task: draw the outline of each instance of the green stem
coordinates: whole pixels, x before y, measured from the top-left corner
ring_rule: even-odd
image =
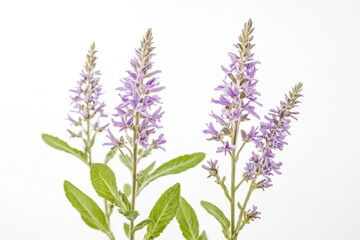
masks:
[[[226,196],[230,203],[232,201],[230,195],[226,186],[223,181],[222,182],[219,175],[217,175],[216,178],[217,179],[216,182],[217,183],[221,186]]]
[[[241,152],[247,142],[243,142],[243,143],[238,151],[236,155],[236,162],[238,160],[240,152]]]
[[[242,228],[244,224],[241,227],[241,222],[246,210],[246,207],[253,191],[254,190],[253,186],[256,180],[257,176],[256,176],[254,180],[250,183],[250,187],[249,188],[245,199],[243,204],[242,205],[241,212],[240,212],[236,228],[236,232],[238,233]]]
[[[231,199],[230,206],[231,210],[230,231],[231,229],[230,240],[231,238],[232,240],[235,235],[235,204],[236,200],[235,196],[236,188],[235,190],[236,170],[236,166],[237,160],[235,156],[236,150],[236,148],[232,151],[231,162],[231,190],[230,188],[231,194]],[[236,121],[234,127],[233,135],[232,140],[232,146],[236,146],[237,138],[239,127],[239,123],[240,122]]]
[[[245,178],[244,178],[236,185],[235,190],[236,191],[241,185],[245,180]]]
[[[140,118],[139,113],[136,113],[135,120],[134,128],[133,133],[133,149],[132,156],[133,154],[132,163],[132,192],[131,196],[132,196],[131,206],[131,210],[134,211],[135,211],[136,190],[137,178],[137,145],[135,142],[135,141],[138,137],[138,132],[139,116]],[[131,220],[130,223],[130,240],[134,240],[135,232],[133,231],[134,225],[134,220]]]
[[[105,198],[104,200],[105,214],[108,224],[110,224],[110,218],[109,220],[110,215],[109,214],[108,202]]]

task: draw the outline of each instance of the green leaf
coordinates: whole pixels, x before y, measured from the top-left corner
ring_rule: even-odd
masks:
[[[42,134],[42,138],[45,143],[54,148],[71,154],[75,156],[81,160],[85,163],[88,164],[87,161],[87,154],[81,151],[71,147],[64,141],[54,136],[53,136],[46,134]]]
[[[226,217],[222,211],[217,207],[213,204],[209,202],[203,201],[201,201],[201,204],[209,214],[215,217],[217,221],[221,224],[223,231],[224,235],[228,238],[229,234],[230,222]]]
[[[177,183],[164,192],[158,200],[152,209],[150,213],[149,217],[153,221],[147,225],[147,233],[143,239],[148,240],[153,239],[159,236],[175,216],[178,208],[180,204],[179,200],[180,196],[180,185],[181,184]]]
[[[188,155],[181,156],[167,162],[163,164],[159,167],[147,177],[144,179],[141,185],[139,185],[137,193],[138,194],[151,182],[160,177],[171,174],[177,174],[187,170],[194,167],[198,164],[205,158],[205,154],[200,152],[201,153],[196,153]]]
[[[131,204],[128,199],[126,195],[120,191],[119,190],[119,194],[121,198],[122,202],[123,203],[125,208],[124,209],[125,211],[129,211],[131,208]]]
[[[206,234],[204,230],[200,236],[199,236],[198,240],[208,240]]]
[[[130,161],[128,160],[131,159],[129,155],[126,154],[126,158],[121,154],[119,154],[119,157],[122,163],[131,171],[132,171],[132,165]]]
[[[143,228],[147,225],[153,221],[150,219],[146,219],[142,221],[135,226],[132,231],[134,232],[139,230]]]
[[[128,197],[131,195],[132,188],[131,190],[131,185],[129,184],[124,184],[123,191],[127,198]]]
[[[147,167],[143,170],[140,171],[141,176],[137,183],[139,188],[140,184],[141,185],[148,176],[154,167],[155,165],[155,161],[153,162]]]
[[[124,224],[124,231],[127,237],[129,238],[130,236],[130,229],[129,224],[125,223]]]
[[[144,158],[148,156],[151,155],[151,151],[149,151],[145,152],[145,154],[141,157]],[[144,149],[140,149],[138,152],[139,157],[140,156],[144,153]]]
[[[117,149],[118,148],[113,148],[115,149],[110,150],[107,154],[104,161],[104,164],[106,164],[115,156]]]
[[[138,211],[128,211],[123,214],[127,219],[131,221],[131,220],[135,220],[139,215]]]
[[[92,185],[99,196],[102,197],[118,206],[123,208],[124,210],[124,206],[121,200],[121,197],[118,191],[116,183],[116,178],[114,173],[111,169],[111,168],[104,164],[98,163],[94,163],[91,168],[90,173]]]
[[[180,197],[180,205],[177,212],[176,217],[177,220],[179,224],[184,237],[188,240],[197,240],[199,233],[199,226],[198,222],[197,217],[194,210],[184,198]]]
[[[105,216],[103,212],[95,202],[89,197],[69,182],[65,180],[64,184],[64,188],[66,195],[68,199],[71,203],[80,213],[82,218],[86,224],[90,227],[94,229],[100,230],[107,234],[110,232]]]

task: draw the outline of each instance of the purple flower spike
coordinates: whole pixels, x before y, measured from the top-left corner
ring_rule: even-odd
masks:
[[[255,144],[261,154],[260,156],[256,155],[256,159],[253,154],[244,170],[244,175],[249,179],[253,180],[256,174],[261,174],[263,178],[257,184],[258,188],[264,189],[272,186],[271,181],[271,176],[275,174],[281,174],[280,169],[282,163],[274,160],[275,156],[274,152],[277,148],[281,151],[286,144],[285,140],[286,136],[290,134],[289,131],[291,121],[290,118],[297,119],[293,116],[299,113],[291,111],[301,101],[297,100],[302,96],[300,93],[302,89],[302,83],[297,84],[288,95],[285,96],[285,101],[280,101],[280,106],[275,109],[271,109],[269,114],[264,118],[268,121],[260,123],[260,135],[257,135],[256,130],[251,130],[247,136],[252,136],[252,140]],[[262,161],[260,166],[257,161]],[[252,170],[256,169],[255,173]]]
[[[210,161],[207,161],[208,165],[209,166],[203,165],[202,166],[203,168],[209,172],[209,174],[208,178],[210,178],[212,176],[217,177],[218,173],[218,169],[219,167],[217,166],[218,160],[215,160],[214,163],[211,159]]]
[[[81,137],[86,135],[87,139],[83,139],[86,144],[86,148],[90,147],[91,140],[96,133],[103,131],[109,124],[100,124],[100,119],[108,116],[104,112],[105,103],[100,101],[99,97],[102,95],[102,87],[99,82],[101,74],[99,70],[95,70],[97,57],[94,55],[98,52],[95,49],[95,44],[93,43],[87,55],[87,60],[85,63],[84,69],[80,74],[80,78],[75,89],[69,91],[73,94],[70,96],[72,103],[72,109],[69,111],[73,114],[68,114],[68,120],[76,126],[81,126],[82,135],[77,134],[75,137]],[[72,131],[68,130],[73,138],[75,134],[71,134]],[[73,117],[77,114],[77,118]]]
[[[213,117],[220,126],[216,126],[211,123],[207,125],[207,128],[203,132],[211,135],[207,140],[212,140],[224,142],[224,146],[218,147],[217,150],[218,153],[224,152],[225,154],[236,147],[229,144],[237,134],[233,131],[238,131],[238,127],[240,123],[249,120],[250,116],[254,116],[256,118],[260,118],[255,109],[256,106],[261,106],[257,98],[261,94],[255,89],[258,81],[255,77],[256,67],[259,62],[254,60],[251,51],[254,45],[251,43],[253,30],[251,20],[245,25],[242,35],[239,38],[239,42],[235,46],[239,53],[228,53],[230,60],[228,67],[224,66],[221,66],[222,71],[226,74],[225,78],[219,86],[214,89],[220,92],[219,98],[212,99],[212,102],[221,106],[222,107],[221,112],[216,114],[213,112],[209,115]],[[257,129],[252,129],[248,136],[243,138],[244,141],[259,141]],[[232,140],[225,141],[224,137],[228,137]]]
[[[162,133],[157,137],[153,137],[157,129],[163,128],[160,124],[164,111],[162,111],[160,97],[156,94],[166,87],[161,86],[157,76],[162,71],[158,70],[150,71],[154,64],[151,60],[154,55],[153,51],[152,42],[153,38],[151,28],[146,33],[142,41],[139,49],[135,49],[135,57],[131,60],[130,64],[133,69],[127,71],[126,77],[121,80],[122,85],[118,89],[121,102],[116,108],[116,112],[112,121],[114,127],[118,128],[118,131],[127,135],[127,131],[132,131],[136,134],[126,137],[129,141],[139,145],[145,150],[150,149],[161,149],[165,151],[163,145],[166,141]],[[134,140],[132,136],[136,136]]]

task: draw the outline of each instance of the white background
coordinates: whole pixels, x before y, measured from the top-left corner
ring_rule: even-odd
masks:
[[[165,112],[163,123],[167,142],[165,154],[157,150],[147,161],[157,159],[159,164],[179,155],[200,151],[207,153],[207,158],[219,159],[221,175],[228,174],[229,161],[215,151],[217,145],[206,141],[202,131],[210,120],[209,113],[215,107],[209,102],[219,94],[213,90],[225,76],[219,66],[229,64],[227,52],[232,51],[245,21],[251,16],[255,26],[255,58],[261,61],[257,75],[258,87],[264,107],[257,110],[262,116],[271,108],[277,105],[291,86],[300,81],[304,82],[303,101],[300,107],[299,121],[293,123],[288,143],[283,152],[277,152],[277,160],[283,161],[282,175],[274,177],[274,188],[255,192],[249,204],[259,205],[262,218],[244,228],[238,239],[269,239],[316,240],[359,239],[360,231],[359,158],[360,110],[359,105],[360,1],[353,0],[331,1],[238,1],[114,1],[13,1],[0,2],[0,91],[0,162],[0,239],[58,240],[107,239],[104,234],[86,226],[75,209],[70,204],[63,193],[63,180],[69,180],[93,198],[102,206],[102,202],[91,187],[88,169],[81,161],[68,154],[52,149],[41,142],[41,132],[50,133],[68,141],[74,146],[79,146],[75,140],[69,140],[66,130],[70,125],[65,119],[70,107],[69,89],[75,87],[88,47],[95,40],[98,52],[98,66],[101,72],[108,113],[120,102],[115,89],[120,84],[119,80],[130,67],[129,63],[146,29],[152,26],[156,48],[155,67],[162,70],[161,81],[167,88],[162,94]],[[219,224],[203,210],[199,203],[203,199],[215,203],[229,215],[227,202],[220,188],[207,177],[206,172],[199,166],[183,174],[164,178],[150,184],[137,201],[141,219],[147,217],[152,206],[163,191],[178,181],[182,186],[182,194],[196,210],[201,229],[205,229],[210,240],[223,239]],[[172,222],[158,239],[183,239],[176,220]],[[116,172],[119,187],[131,177],[116,159],[109,164]],[[123,217],[115,212],[112,219],[112,227],[117,239],[125,239],[122,228]],[[102,161],[107,149],[101,146],[105,138],[98,139],[95,155],[98,163]],[[250,144],[241,158],[242,164],[249,159]],[[142,239],[142,231],[136,239]]]

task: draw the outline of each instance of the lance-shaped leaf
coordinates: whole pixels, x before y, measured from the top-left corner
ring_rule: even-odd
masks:
[[[126,154],[126,156],[124,156],[121,154],[119,154],[120,161],[130,170],[128,171],[132,171],[131,158],[130,156]]]
[[[196,214],[192,207],[190,205],[184,198],[180,197],[180,205],[177,212],[176,217],[177,220],[179,224],[184,237],[188,240],[196,240],[198,239],[199,231],[199,226]]]
[[[150,219],[146,219],[142,221],[135,226],[132,231],[134,232],[139,230],[143,228],[147,225],[153,221]]]
[[[143,189],[151,182],[160,177],[171,174],[177,174],[187,170],[194,167],[198,164],[205,158],[205,154],[200,152],[201,153],[196,153],[188,155],[181,156],[167,162],[163,164],[143,180],[142,184],[138,186],[137,194],[139,194],[141,191]]]
[[[201,204],[209,214],[215,217],[217,221],[221,224],[223,231],[224,235],[228,238],[229,234],[230,222],[221,210],[213,204],[209,202],[203,201],[201,201]]]
[[[94,163],[91,168],[90,173],[92,185],[99,196],[104,198],[109,201],[122,208],[123,209],[125,209],[119,193],[117,187],[115,174],[114,173],[109,166],[99,163]]]
[[[129,239],[130,235],[130,228],[129,224],[125,223],[124,224],[124,230],[125,234]]]
[[[140,171],[140,176],[141,176],[139,180],[137,181],[137,185],[138,187],[142,185],[144,181],[148,176],[153,169],[156,163],[155,161],[153,162],[149,165],[149,166],[144,169]]]
[[[207,237],[206,233],[205,232],[204,230],[200,236],[199,236],[198,240],[208,240]]]
[[[153,239],[159,236],[175,216],[180,203],[179,204],[180,192],[180,185],[181,184],[177,183],[164,192],[158,200],[151,211],[148,219],[152,219],[152,222],[148,224],[147,229],[147,233],[143,239],[148,240]]]
[[[86,153],[71,147],[64,141],[54,136],[53,136],[46,134],[42,134],[42,138],[45,143],[54,148],[71,154],[75,156],[87,164],[87,157]]]
[[[131,195],[131,191],[132,191],[131,185],[126,183],[125,185],[124,183],[123,191],[127,198],[128,197]]]
[[[115,149],[110,150],[107,154],[104,161],[104,164],[106,164],[115,156],[117,149],[118,148],[113,148]]]
[[[90,227],[94,229],[100,230],[108,235],[110,232],[109,227],[106,220],[105,216],[103,212],[95,202],[89,197],[69,182],[65,180],[64,184],[64,188],[66,195],[68,199],[71,203],[80,213],[82,218],[86,224]]]

